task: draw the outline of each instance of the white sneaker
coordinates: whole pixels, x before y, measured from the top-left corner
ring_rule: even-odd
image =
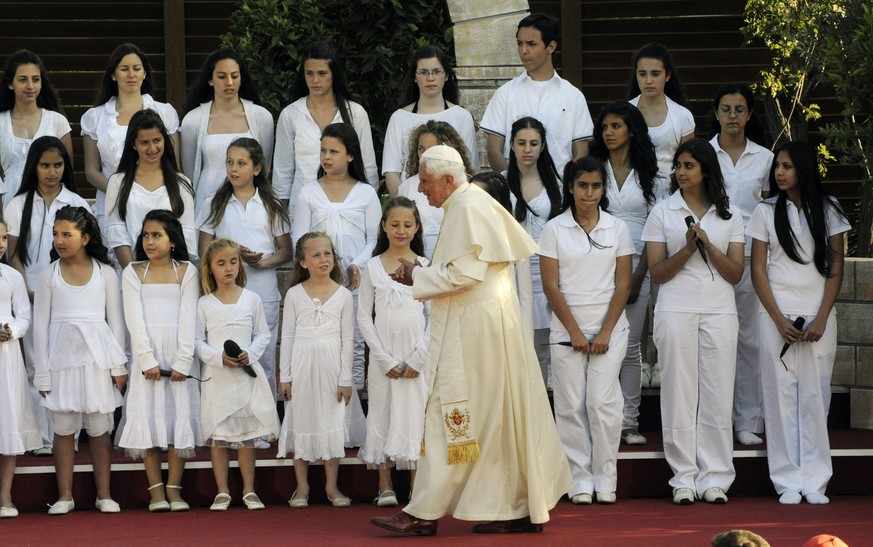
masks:
[[[829,504],[829,499],[826,495],[817,493],[808,493],[803,496],[808,504]]]
[[[74,500],[57,500],[54,504],[49,506],[48,513],[50,515],[61,515],[66,514],[75,509],[75,505]]]
[[[270,443],[263,439],[257,439],[254,444],[255,449],[268,449],[271,447]]]
[[[780,504],[799,504],[802,498],[801,494],[795,490],[785,490],[780,496],[779,500]]]
[[[121,509],[119,504],[110,498],[105,499],[97,499],[95,502],[95,507],[99,512],[104,513],[119,513]]]
[[[596,494],[597,504],[614,504],[617,498],[615,492],[597,492]]]
[[[723,504],[727,503],[728,499],[725,493],[721,488],[717,487],[712,487],[707,489],[704,493],[703,498],[707,503],[718,504]]]
[[[590,505],[593,500],[591,494],[584,493],[580,493],[572,496],[571,498],[571,502],[576,505]]]
[[[660,367],[657,362],[652,368],[650,380],[649,385],[650,388],[656,389],[661,387],[661,374]]]
[[[749,446],[754,445],[758,445],[763,444],[763,439],[751,431],[744,430],[742,431],[737,431],[735,435],[738,442],[743,445]]]
[[[623,429],[621,432],[621,439],[625,444],[630,445],[645,445],[647,441],[645,437],[641,435],[637,429]]]
[[[641,365],[641,388],[649,388],[650,384],[652,371],[652,367],[649,363],[643,362]]]
[[[675,488],[673,491],[673,500],[674,504],[683,505],[692,505],[695,501],[695,494],[691,488]]]

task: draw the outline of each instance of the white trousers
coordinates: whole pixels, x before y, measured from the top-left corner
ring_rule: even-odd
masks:
[[[618,378],[622,360],[626,352],[629,331],[627,323],[622,317],[617,324],[611,336],[607,354],[597,355],[575,352],[572,348],[558,345],[551,346],[551,362],[553,378],[553,394],[556,426],[568,460],[574,485],[569,493],[571,497],[580,493],[609,492],[616,491],[617,473],[617,461],[621,432],[623,400]],[[552,342],[565,341],[569,339],[566,331],[552,328]],[[595,335],[583,330],[591,341]]]
[[[794,489],[804,495],[811,493],[823,494],[832,475],[832,466],[827,425],[827,418],[831,396],[830,382],[836,350],[837,330],[836,312],[831,310],[823,337],[817,343],[797,342],[790,346],[781,361],[778,354],[785,343],[769,316],[761,314],[759,325],[760,357],[762,365],[762,377],[767,445],[767,452],[770,477],[778,494]],[[815,316],[806,316],[806,325],[810,323]]]
[[[658,350],[662,381],[661,392],[662,427],[665,456],[675,476],[668,483],[674,488],[692,488],[700,498],[708,488],[718,487],[727,492],[735,477],[731,420],[738,326],[737,316],[732,314],[700,314],[676,312],[656,312],[654,320],[654,340]]]
[[[625,312],[629,325],[629,333],[627,350],[621,365],[619,379],[624,402],[622,429],[639,429],[639,408],[641,401],[641,341],[646,317],[651,286],[648,273],[641,286],[638,298],[633,304],[628,304],[625,308]],[[634,255],[633,265],[634,271],[639,263],[639,255]]]
[[[764,421],[762,405],[761,363],[758,351],[758,324],[760,313],[760,304],[751,281],[750,259],[746,257],[742,280],[735,287],[735,298],[739,322],[739,333],[737,347],[736,369],[734,389],[733,422],[734,431],[750,431],[758,434],[764,431]]]

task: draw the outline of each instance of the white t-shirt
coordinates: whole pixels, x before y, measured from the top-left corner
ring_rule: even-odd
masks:
[[[711,243],[725,255],[730,243],[745,243],[742,216],[731,207],[732,217],[727,221],[718,216],[713,204],[699,221],[683,199],[681,192],[677,190],[670,198],[658,203],[650,213],[642,234],[642,240],[646,242],[667,243],[667,258],[674,255],[686,245],[687,226],[684,219],[691,215],[706,233]],[[697,250],[672,279],[660,285],[655,311],[725,314],[736,314],[734,286],[722,277],[714,266],[710,265],[712,274]]]
[[[274,154],[272,184],[279,199],[290,199],[289,212],[294,209],[296,198],[303,185],[316,181],[320,162],[321,131],[306,105],[306,97],[302,97],[284,108],[280,114],[276,131],[276,146]],[[375,189],[378,185],[378,172],[370,124],[368,114],[360,104],[351,101],[347,103],[351,121],[360,142],[362,159],[366,173],[367,180]],[[339,109],[331,123],[339,123],[343,122]]]
[[[82,136],[88,136],[96,142],[101,162],[101,173],[108,179],[117,171],[119,162],[121,158],[128,126],[122,126],[117,123],[118,113],[116,109],[116,97],[112,97],[102,105],[91,108],[82,116],[80,124]],[[156,101],[148,94],[142,95],[143,109],[151,109],[156,111],[161,118],[167,130],[168,134],[172,135],[179,131],[180,125],[178,115],[173,107],[169,104]],[[105,207],[105,192],[97,190],[94,208],[95,215],[99,218],[103,218]]]
[[[281,220],[271,227],[267,210],[257,190],[244,206],[234,195],[231,195],[224,212],[221,222],[215,227],[206,223],[210,213],[214,194],[206,199],[196,221],[199,231],[221,238],[226,238],[245,246],[255,252],[262,252],[266,258],[276,253],[276,238],[288,233],[291,227]],[[247,283],[245,287],[258,294],[263,302],[278,302],[280,298],[275,268],[259,269],[246,266]]]
[[[23,171],[30,146],[35,139],[44,136],[52,136],[60,138],[70,133],[71,129],[69,122],[62,114],[42,108],[40,122],[36,132],[28,138],[21,138],[14,135],[11,116],[11,110],[0,112],[0,160],[4,175],[0,182],[0,193],[4,193],[3,200],[4,205],[8,204],[20,188]]]
[[[475,171],[479,171],[479,162],[475,123],[470,112],[458,105],[455,105],[438,113],[428,114],[413,113],[402,109],[396,110],[392,115],[387,126],[383,151],[382,174],[391,172],[400,173],[401,183],[406,179],[406,164],[408,160],[409,141],[410,135],[416,128],[430,120],[434,120],[447,123],[455,129],[467,146]]]
[[[812,259],[814,251],[814,241],[804,214],[796,208],[790,200],[786,200],[787,214],[790,226],[796,239],[795,247],[800,258],[808,262],[804,264],[796,262],[787,256],[776,235],[774,217],[777,198],[774,196],[758,204],[753,212],[746,231],[747,235],[754,239],[767,243],[769,250],[769,258],[767,268],[767,277],[778,306],[782,313],[788,315],[813,315],[818,312],[824,293],[826,279],[818,272]],[[826,208],[827,233],[829,237],[849,231],[850,223],[829,203]],[[764,313],[763,304],[760,309]]]
[[[735,165],[728,153],[720,148],[717,134],[710,142],[716,152],[724,180],[725,187],[731,206],[743,215],[744,222],[747,226],[753,210],[762,199],[762,193],[769,188],[769,174],[774,157],[771,151],[746,138],[746,147]],[[747,235],[745,251],[746,257],[750,256],[751,250],[751,237]]]
[[[587,236],[603,248],[591,245],[584,231],[574,219],[572,212],[569,208],[561,214],[547,222],[540,237],[538,255],[554,259],[559,262],[559,288],[568,306],[608,306],[615,289],[615,270],[617,257],[632,255],[636,251],[626,222],[604,211],[600,211],[600,219]]]
[[[511,128],[513,123],[522,117],[531,116],[540,121],[546,129],[548,149],[557,169],[561,172],[568,161],[572,159],[572,143],[582,140],[591,140],[594,131],[593,122],[584,96],[580,90],[554,73],[551,79],[544,81],[536,81],[530,78],[526,71],[498,88],[488,105],[481,122],[482,129],[487,133],[505,138],[503,155],[508,161],[510,145]]]
[[[693,133],[695,129],[695,123],[693,115],[688,109],[680,105],[665,95],[667,110],[667,115],[664,122],[659,126],[647,128],[651,140],[654,145],[659,168],[659,176],[666,180],[669,188],[670,175],[673,168],[673,157],[680,143],[683,136]],[[633,106],[638,106],[640,95],[629,101]]]

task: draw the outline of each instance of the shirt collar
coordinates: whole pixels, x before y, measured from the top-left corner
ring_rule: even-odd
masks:
[[[257,203],[262,203],[262,199],[260,197],[258,190],[256,186],[254,195],[250,198],[250,201],[253,201]],[[230,197],[229,202],[236,202],[242,204],[236,197],[232,192]]]
[[[615,217],[604,210],[600,211],[599,219],[597,223],[590,233],[603,229],[611,229],[615,224]],[[557,222],[563,227],[582,229],[576,221],[573,215],[572,211],[569,207],[557,217]]]

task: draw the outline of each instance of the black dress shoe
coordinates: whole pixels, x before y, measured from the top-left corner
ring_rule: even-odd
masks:
[[[538,533],[543,531],[543,524],[535,524],[531,522],[529,517],[525,517],[517,519],[504,521],[484,522],[476,525],[472,528],[474,533]]]
[[[375,526],[398,533],[412,533],[429,536],[437,534],[438,520],[426,520],[417,518],[402,511],[393,515],[385,517],[374,517],[370,519],[370,523]]]

